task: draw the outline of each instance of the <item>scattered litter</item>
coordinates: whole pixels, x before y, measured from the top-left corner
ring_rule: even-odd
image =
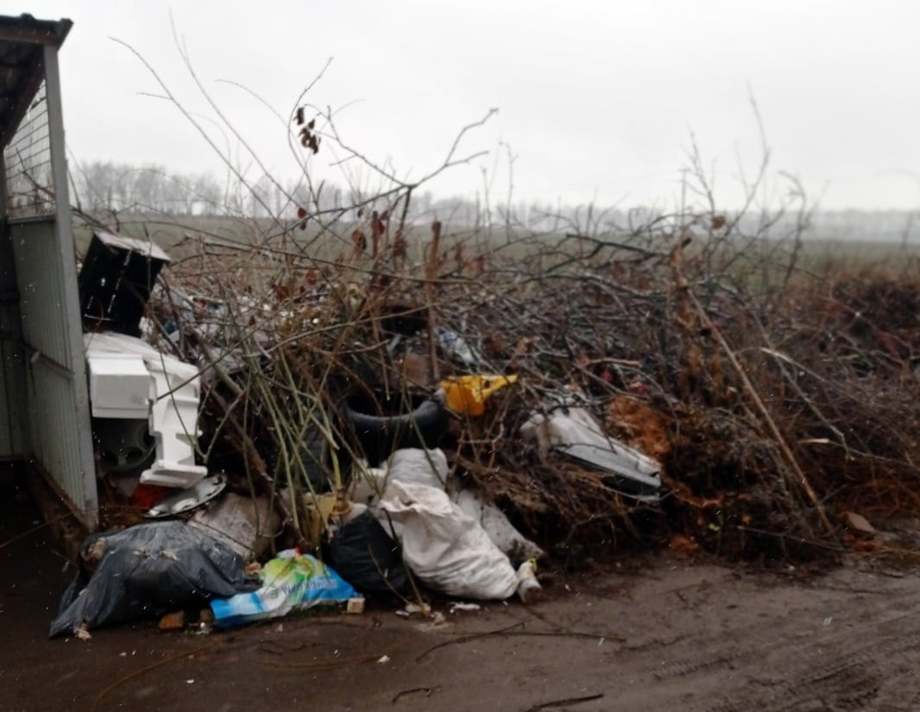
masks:
[[[470,375],[453,377],[441,382],[441,386],[444,390],[447,408],[457,413],[473,416],[480,416],[484,414],[486,401],[496,392],[517,382],[517,375],[506,376],[491,374]]]
[[[184,630],[186,623],[185,616],[185,612],[181,610],[172,613],[168,613],[162,616],[159,622],[158,626],[161,631],[171,631]]]
[[[400,691],[391,699],[391,704],[396,704],[401,698],[420,693],[424,693],[425,697],[430,697],[432,693],[440,689],[437,685],[436,687],[418,687]]]
[[[91,639],[92,637],[89,631],[86,623],[82,623],[74,629],[74,635],[77,639],[85,641]]]
[[[848,510],[844,515],[847,523],[850,528],[859,532],[872,535],[877,533],[877,530],[869,522],[866,518],[859,514]]]
[[[353,464],[352,479],[351,500],[362,505],[371,505],[376,504],[385,487],[387,474],[386,466],[375,468],[370,468],[364,460],[358,460]]]
[[[162,518],[176,515],[190,511],[205,504],[219,495],[226,486],[226,479],[220,475],[204,478],[192,486],[170,494],[146,512],[145,517],[150,518]]]
[[[347,601],[346,609],[346,613],[354,615],[360,615],[364,613],[365,607],[365,599],[362,597],[355,597],[357,598],[352,598]]]
[[[521,600],[526,603],[531,601],[538,595],[542,588],[536,577],[536,565],[532,559],[521,564],[517,571],[517,593]]]
[[[302,498],[303,506],[306,516],[306,525],[303,533],[311,546],[317,547],[322,543],[323,533],[328,530],[329,523],[338,501],[336,495],[327,493],[323,494],[305,493]],[[284,490],[282,495],[286,500],[290,495],[289,490]]]
[[[463,337],[450,329],[443,327],[438,327],[437,332],[438,341],[441,347],[447,355],[468,367],[475,367],[480,363],[481,359],[480,355],[473,349]]]
[[[452,614],[458,611],[470,612],[482,610],[480,604],[466,602],[451,602],[448,612]]]
[[[376,662],[379,664],[386,664],[390,662],[391,658],[386,655],[382,655]]]
[[[405,607],[396,611],[395,614],[401,617],[407,618],[416,615],[421,615],[427,618],[431,613],[431,609],[428,604],[408,603]]]
[[[675,534],[671,539],[669,545],[669,549],[677,554],[684,556],[691,556],[697,553],[699,549],[698,543],[692,538],[682,534]]]

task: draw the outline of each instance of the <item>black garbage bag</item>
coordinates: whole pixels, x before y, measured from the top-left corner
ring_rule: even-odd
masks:
[[[405,568],[399,547],[368,510],[340,528],[328,546],[328,562],[336,572],[362,594],[369,596],[382,596],[400,594],[406,591],[408,584]]]
[[[50,637],[72,633],[84,623],[88,629],[144,618],[157,617],[167,612],[202,604],[214,597],[228,597],[258,588],[258,580],[246,578],[243,559],[226,545],[178,520],[137,525],[121,531],[89,536],[81,546],[81,562],[97,563],[90,574],[84,566],[63,595],[57,616],[50,626]]]

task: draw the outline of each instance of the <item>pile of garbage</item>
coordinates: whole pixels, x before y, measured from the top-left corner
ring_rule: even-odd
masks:
[[[503,259],[493,249],[469,259],[460,243],[446,250],[437,222],[419,264],[409,262],[397,228],[378,212],[356,219],[355,234],[368,219],[377,238],[372,256],[361,246],[327,261],[286,242],[234,246],[190,234],[176,264],[152,243],[96,230],[80,279],[95,441],[104,494],[101,515],[108,532],[85,542],[79,579],[66,596],[51,632],[61,634],[138,617],[188,611],[192,625],[226,627],[330,603],[358,612],[367,598],[409,606],[430,592],[461,599],[500,600],[534,595],[539,561],[563,567],[626,546],[659,546],[760,560],[835,556],[855,542],[868,551],[866,536],[848,530],[844,513],[874,515],[882,492],[915,493],[917,441],[891,432],[884,424],[920,425],[920,415],[894,383],[918,376],[906,346],[920,332],[916,320],[898,325],[892,353],[859,343],[872,336],[848,314],[845,298],[817,313],[806,286],[775,288],[751,306],[709,261],[683,255],[689,229],[652,247],[630,247],[628,263],[614,244],[579,256],[569,250],[552,255],[545,244],[523,258]],[[177,583],[151,588],[152,576]]]

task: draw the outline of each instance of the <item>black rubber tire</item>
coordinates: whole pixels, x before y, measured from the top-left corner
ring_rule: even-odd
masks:
[[[370,409],[366,400],[353,398],[346,401],[344,408],[345,414],[357,441],[371,466],[376,466],[388,458],[393,451],[403,448],[435,448],[448,429],[448,413],[438,400],[432,399],[423,400],[412,412],[396,415],[385,415],[366,412]]]

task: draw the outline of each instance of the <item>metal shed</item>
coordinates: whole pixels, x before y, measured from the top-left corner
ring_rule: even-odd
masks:
[[[0,176],[0,460],[20,460],[30,463],[34,472],[42,474],[88,529],[96,528],[98,506],[73,235],[69,198],[58,59],[59,50],[73,24],[68,20],[44,21],[25,15],[18,17],[0,16],[0,143],[3,149]]]

